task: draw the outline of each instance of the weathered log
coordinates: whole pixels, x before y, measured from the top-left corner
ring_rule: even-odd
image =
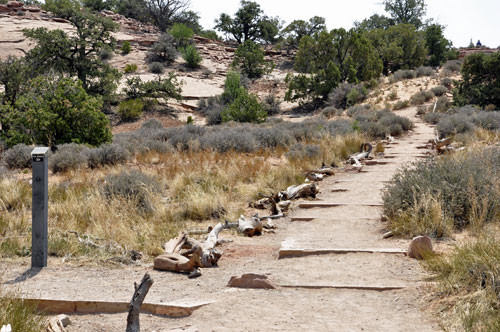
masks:
[[[248,219],[241,215],[238,221],[238,231],[250,237],[262,234],[263,224],[261,220],[258,216],[254,216]]]
[[[249,207],[257,209],[262,209],[262,210],[266,209],[270,206],[271,202],[270,203],[270,198],[266,197],[255,202],[251,202],[249,205]]]
[[[278,203],[278,207],[283,211],[286,211],[290,208],[291,202],[290,200],[284,200],[286,201],[281,201]]]
[[[281,215],[282,213],[281,209],[273,198],[271,198],[271,215]]]
[[[321,181],[323,180],[324,176],[323,174],[315,173],[309,173],[306,175],[306,179],[310,181],[316,182]]]
[[[217,263],[220,258],[222,253],[215,248],[216,247],[219,233],[225,228],[225,224],[219,223],[212,230],[207,237],[205,241],[200,243],[199,241],[189,238],[187,239],[185,247],[187,247],[192,249],[197,247],[198,245],[201,250],[200,260],[201,262],[201,267],[208,267],[217,266]]]
[[[307,170],[304,171],[308,174],[311,173],[322,174],[327,176],[331,176],[335,175],[335,170],[334,172],[333,168],[327,167],[323,167],[319,169]]]
[[[139,316],[142,304],[149,290],[153,283],[153,280],[150,275],[146,273],[143,278],[140,284],[138,286],[136,283],[134,284],[135,290],[129,306],[129,311],[128,311],[126,332],[140,332],[140,327]]]
[[[185,233],[180,233],[177,237],[170,240],[166,243],[165,244],[165,252],[168,253],[178,253],[184,245],[187,239],[187,234]]]
[[[373,150],[373,146],[369,143],[363,143],[361,146],[361,152],[350,156],[349,161],[348,159],[349,164],[354,165],[358,167],[362,166],[360,162],[361,161],[368,158]]]
[[[285,192],[281,192],[281,199],[284,200],[289,200],[303,198],[309,198],[307,197],[315,198],[316,196],[319,192],[317,185],[314,183],[306,183],[296,186],[289,186]]]

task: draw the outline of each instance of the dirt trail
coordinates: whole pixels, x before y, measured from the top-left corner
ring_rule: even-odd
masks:
[[[190,317],[178,319],[147,315],[141,315],[142,331],[350,331],[403,331],[407,332],[440,331],[439,327],[429,314],[422,311],[421,287],[426,274],[416,261],[399,254],[367,253],[332,254],[278,259],[279,248],[338,249],[406,249],[410,241],[394,239],[382,240],[383,225],[380,221],[381,208],[381,191],[385,181],[389,180],[398,168],[422,154],[418,147],[433,137],[433,130],[415,117],[415,108],[397,112],[410,118],[417,124],[414,132],[390,145],[386,152],[385,165],[366,166],[361,174],[338,174],[322,182],[320,201],[334,203],[345,203],[349,205],[325,208],[297,209],[290,218],[308,217],[316,219],[309,221],[292,221],[288,219],[277,222],[278,229],[276,233],[250,239],[238,237],[235,242],[224,246],[224,254],[217,269],[205,269],[202,278],[190,280],[184,275],[151,271],[155,283],[146,300],[166,302],[177,300],[207,300],[215,302],[194,312]],[[27,269],[12,265],[0,269],[4,281],[11,281],[12,285],[28,295],[55,298],[129,301],[133,291],[133,282],[139,280],[150,267],[138,267],[119,269],[62,266],[61,261],[50,261],[51,266],[35,275],[24,278],[20,275]],[[72,317],[73,324],[69,328],[69,332],[98,331],[112,332],[125,330],[126,314],[93,316],[77,315]],[[226,284],[231,276],[250,272],[268,274],[277,284],[314,287],[314,289],[280,287],[276,290],[247,290],[227,288]],[[332,289],[331,286],[355,286],[368,287],[381,286],[406,288],[381,292],[370,290]],[[232,234],[223,234],[224,238],[234,238]],[[347,189],[343,192],[331,192],[335,189]]]

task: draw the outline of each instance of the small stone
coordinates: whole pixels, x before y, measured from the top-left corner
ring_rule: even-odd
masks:
[[[248,274],[244,274],[240,277],[232,276],[228,283],[228,287],[244,288],[261,289],[274,289],[276,288],[273,284],[268,278],[267,276],[258,274],[250,273],[246,273]]]
[[[385,239],[392,237],[393,237],[393,232],[391,231],[388,232],[383,235],[384,240]]]
[[[388,221],[388,217],[384,215],[382,215],[380,219],[381,222],[387,222]]]
[[[408,251],[408,255],[410,258],[414,258],[418,260],[421,260],[425,257],[423,256],[427,254],[433,253],[432,241],[431,241],[430,237],[426,236],[418,236],[414,238],[410,244]]]
[[[52,17],[52,21],[60,23],[69,23],[69,21],[65,19],[61,18],[54,17],[53,19]]]
[[[67,315],[61,314],[56,317],[59,319],[59,320],[63,325],[65,327],[71,324],[71,321],[69,316]]]

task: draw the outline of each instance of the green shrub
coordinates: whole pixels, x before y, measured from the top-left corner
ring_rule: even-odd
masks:
[[[318,157],[321,153],[321,147],[313,144],[308,144],[298,143],[293,145],[292,145],[286,155],[287,158],[292,161],[301,161],[305,159],[313,159]]]
[[[417,77],[417,73],[413,70],[399,70],[395,72],[390,76],[389,77],[389,82],[392,83],[393,83],[404,80],[412,79]]]
[[[182,23],[175,23],[169,31],[170,35],[172,36],[175,41],[175,42],[177,49],[183,49],[190,45],[191,44],[191,40],[194,34],[193,30],[184,24]]]
[[[222,114],[221,114],[223,122],[231,121],[244,122],[258,123],[266,121],[267,114],[265,110],[261,104],[256,97],[243,90],[237,98],[223,110]]]
[[[46,318],[37,314],[37,309],[35,304],[29,304],[25,301],[24,301],[17,295],[6,291],[0,287],[0,327],[10,324],[13,331],[36,332],[45,331],[48,325]]]
[[[270,94],[265,97],[263,102],[263,106],[268,116],[273,115],[279,114],[281,110],[280,109],[281,100],[278,98],[273,94]]]
[[[328,96],[328,104],[340,109],[345,109],[350,106],[352,106],[365,100],[367,96],[368,92],[364,85],[360,84],[342,83],[334,89]]]
[[[431,76],[432,76],[436,73],[434,69],[432,67],[424,66],[420,66],[415,70],[416,74],[416,77]]]
[[[224,105],[230,104],[245,90],[241,83],[241,78],[239,73],[234,71],[229,71],[227,74],[224,85],[224,91],[221,95],[221,100]]]
[[[104,48],[100,51],[99,56],[101,60],[108,60],[112,58],[113,56],[113,50],[109,48]]]
[[[331,118],[335,116],[340,116],[343,114],[343,110],[340,110],[336,108],[333,106],[328,106],[324,108],[323,109],[321,113],[321,114],[327,118]]]
[[[374,112],[376,111],[367,112],[366,110],[353,115],[353,116],[362,132],[373,138],[384,138],[388,135],[394,136],[398,136],[412,129],[414,124],[408,119],[397,115],[387,110]]]
[[[176,59],[177,55],[174,38],[168,33],[164,33],[159,36],[157,41],[156,41],[148,52],[146,59],[148,62],[152,62],[171,63]]]
[[[458,113],[453,115],[445,116],[440,118],[437,124],[437,129],[441,138],[449,137],[454,135],[467,133],[473,131],[475,126],[471,120],[467,115]]]
[[[150,98],[159,99],[157,98],[162,98],[166,101],[172,98],[179,100],[182,98],[181,93],[182,89],[181,87],[182,83],[179,83],[175,74],[169,73],[168,77],[159,77],[155,80],[143,82],[139,77],[133,77],[127,80],[126,84],[127,86],[124,90],[129,99]]]
[[[50,76],[40,76],[30,81],[29,87],[17,100],[13,107],[6,111],[9,126],[6,135],[6,141],[11,146],[20,143],[50,146],[71,142],[88,144],[96,146],[111,140],[111,133],[109,119],[101,111],[103,103],[101,99],[87,94],[80,81],[71,78]]]
[[[449,71],[453,73],[457,73],[460,72],[462,66],[462,62],[458,60],[448,60],[443,66],[444,70],[445,70]]]
[[[129,100],[123,101],[119,104],[119,108],[118,112],[122,121],[132,121],[136,120],[140,117],[142,113],[144,108],[144,104],[141,99],[131,99]]]
[[[420,105],[430,100],[434,97],[434,95],[433,91],[429,90],[425,90],[427,91],[421,91],[412,96],[410,100],[411,100],[412,105]]]
[[[449,78],[446,77],[441,79],[441,85],[442,85],[448,88],[449,89],[451,89],[454,81],[450,78]]]
[[[3,159],[7,167],[11,169],[18,169],[31,168],[31,153],[34,147],[27,146],[24,144],[17,144],[3,153]]]
[[[258,78],[265,74],[269,73],[273,68],[272,63],[265,61],[264,57],[264,53],[261,49],[261,46],[250,40],[246,40],[243,44],[239,45],[236,51],[232,66],[239,69],[242,73],[250,78]]]
[[[129,41],[124,41],[122,44],[121,49],[121,53],[124,55],[126,55],[130,53],[131,51],[131,45]]]
[[[83,167],[87,165],[88,161],[87,154],[88,148],[84,145],[72,143],[64,144],[57,146],[57,152],[50,157],[49,162],[49,167],[53,173],[65,172]]]
[[[164,72],[164,68],[165,69],[163,64],[159,62],[151,62],[149,66],[150,72],[156,74],[161,74]]]
[[[126,64],[125,69],[124,67],[124,72],[128,74],[128,73],[132,73],[136,72],[138,68],[137,64]]]
[[[188,45],[183,51],[183,57],[186,62],[186,66],[192,68],[199,68],[202,60],[202,58],[194,45]]]
[[[430,112],[424,115],[424,121],[431,124],[437,124],[444,114],[443,113],[435,112]]]

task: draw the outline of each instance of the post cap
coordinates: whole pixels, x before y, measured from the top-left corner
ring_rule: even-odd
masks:
[[[40,155],[45,156],[49,150],[49,148],[47,147],[35,147],[31,153],[32,156],[38,156]]]

